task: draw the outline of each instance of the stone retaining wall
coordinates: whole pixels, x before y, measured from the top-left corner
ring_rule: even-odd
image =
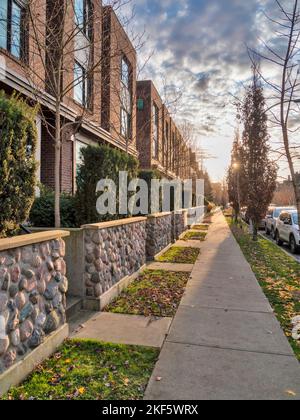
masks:
[[[172,220],[173,218],[172,213],[159,213],[157,214],[148,216],[147,221],[147,238],[146,251],[148,259],[152,259],[169,245],[173,242],[173,225]]]
[[[66,294],[68,287],[68,281],[66,277],[65,250],[65,244],[62,238],[68,236],[68,232],[56,231],[26,235],[0,240],[0,374],[9,368],[42,344],[47,336],[60,328],[66,321],[65,311],[66,307]]]
[[[85,259],[84,278],[85,294],[87,298],[98,298],[110,289],[121,280],[125,277],[131,275],[139,270],[146,262],[146,218],[140,217],[141,218],[128,219],[112,222],[83,226],[84,232],[84,251]]]
[[[200,207],[195,207],[188,210],[187,217],[187,225],[190,227],[198,223],[201,223],[203,220],[206,213],[206,209],[208,209],[204,206],[198,206]]]
[[[172,225],[173,223],[173,239],[174,243],[177,239],[179,239],[182,234],[186,231],[188,227],[187,224],[187,210],[179,210],[181,211],[177,211],[173,212]]]

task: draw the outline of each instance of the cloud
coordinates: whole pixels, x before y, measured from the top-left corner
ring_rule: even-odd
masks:
[[[134,21],[135,30],[140,32],[145,28],[147,36],[144,48],[138,53],[142,64],[151,57],[139,78],[151,78],[162,93],[163,82],[182,91],[182,96],[180,105],[174,118],[179,121],[186,119],[193,123],[199,136],[199,143],[213,153],[219,155],[217,161],[207,162],[214,178],[222,178],[228,165],[235,125],[235,112],[232,94],[239,94],[244,84],[247,84],[251,75],[249,59],[246,46],[258,47],[260,37],[271,41],[275,46],[280,47],[277,39],[275,39],[269,23],[265,18],[264,10],[271,14],[274,10],[274,0],[176,0],[135,0],[136,17]]]

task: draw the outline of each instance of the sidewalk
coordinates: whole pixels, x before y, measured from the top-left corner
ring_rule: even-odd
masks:
[[[170,330],[145,395],[145,400],[262,400],[281,400],[300,399],[300,366],[278,322],[249,265],[246,261],[222,214],[217,214],[211,227],[206,241],[202,244],[201,254],[194,268],[186,292]]]

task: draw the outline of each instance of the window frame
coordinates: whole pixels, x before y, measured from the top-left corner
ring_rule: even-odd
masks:
[[[90,110],[91,110],[92,98],[93,80],[88,75],[88,71],[78,60],[74,60],[74,67],[73,71],[74,75],[74,92],[73,96],[76,103],[77,102],[81,106]],[[76,88],[82,84],[82,97],[80,101],[76,95]],[[76,76],[76,66],[82,70],[81,82],[79,82],[80,78]]]
[[[5,47],[0,47],[7,51],[11,56],[18,60],[27,62],[28,52],[28,43],[26,35],[26,29],[27,25],[26,16],[26,7],[25,3],[21,0],[7,0],[7,6],[6,13],[7,11],[6,22],[6,28],[4,28],[5,33],[6,31]],[[13,33],[13,22],[12,18],[14,5],[19,8],[20,12],[20,22],[18,26],[19,30],[19,43],[18,47],[19,51],[19,55],[14,53]]]
[[[152,125],[152,129],[153,133],[152,134],[153,148],[153,152],[152,154],[154,159],[158,160],[159,156],[159,108],[155,102],[156,101],[153,101],[152,108],[152,121],[153,119]]]
[[[85,36],[85,37],[91,41],[93,37],[93,28],[92,19],[91,19],[93,15],[93,6],[91,0],[79,0],[82,4],[83,13],[82,18],[82,22],[78,19],[78,15],[76,12],[76,1],[78,0],[75,0],[74,5],[74,20],[76,25]]]
[[[127,139],[131,139],[132,135],[132,74],[131,65],[124,53],[121,57],[120,70],[121,95],[120,106],[120,134],[123,138]],[[128,82],[124,81],[123,72],[123,62],[127,68],[127,81]],[[126,104],[123,103],[123,98],[126,95],[129,100],[129,109],[126,109]],[[125,91],[124,95],[123,96],[122,91]]]

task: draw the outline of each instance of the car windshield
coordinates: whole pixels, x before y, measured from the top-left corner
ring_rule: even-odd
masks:
[[[293,220],[293,224],[298,225],[298,214],[297,213],[293,213],[292,216]]]
[[[274,218],[279,218],[280,214],[285,211],[289,211],[291,209],[289,208],[285,208],[287,209],[282,208],[280,209],[276,209],[274,212]]]

